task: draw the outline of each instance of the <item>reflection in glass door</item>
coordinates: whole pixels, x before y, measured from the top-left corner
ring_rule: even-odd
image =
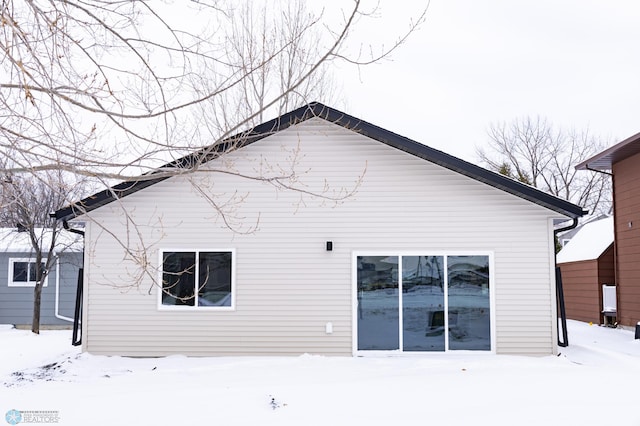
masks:
[[[402,291],[403,351],[445,351],[444,295],[444,269],[442,256],[402,256]]]
[[[480,350],[491,350],[490,329],[489,271],[489,261],[488,256],[448,256],[448,279],[449,349]]]
[[[398,256],[357,256],[357,298],[358,350],[399,350],[399,303]]]
[[[490,292],[489,285],[489,256],[445,256],[357,256],[357,350],[399,350],[407,352],[417,352],[455,350],[491,350]]]

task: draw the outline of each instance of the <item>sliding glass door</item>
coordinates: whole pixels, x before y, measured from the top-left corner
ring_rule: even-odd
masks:
[[[404,351],[445,351],[444,292],[444,268],[442,256],[402,256],[402,317],[403,323],[402,330]]]
[[[489,256],[483,255],[462,256],[430,255],[395,255],[377,256],[356,256],[357,270],[357,292],[356,299],[357,351],[387,351],[420,352],[455,350],[491,350],[489,272]]]
[[[357,289],[358,308],[357,312],[358,320],[358,350],[399,350],[399,299],[398,256],[358,256]]]
[[[454,350],[458,349],[473,350],[491,350],[490,327],[489,271],[488,256],[448,256],[448,263],[448,299],[448,335],[449,349]]]

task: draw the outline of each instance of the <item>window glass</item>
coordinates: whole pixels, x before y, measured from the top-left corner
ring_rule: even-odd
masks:
[[[213,307],[232,306],[232,263],[233,259],[232,252],[164,252],[163,257],[162,284],[162,305],[168,306]]]
[[[489,256],[447,256],[448,284],[448,295],[449,349],[476,350],[491,350],[490,327],[489,269]]]
[[[402,261],[403,351],[441,351],[445,350],[444,315],[444,269],[442,256],[403,256]]]
[[[13,262],[13,282],[28,282],[28,262]]]
[[[199,255],[199,271],[198,302],[198,306],[231,306],[231,286],[232,256],[230,252],[201,252]]]
[[[399,256],[358,256],[357,260],[358,336],[358,350],[399,350],[399,296],[398,289],[399,285],[398,268]]]
[[[196,253],[192,252],[171,252],[164,253],[162,281],[162,305],[170,305],[194,306],[195,302],[195,265]]]
[[[30,262],[29,265],[29,281],[34,281],[34,282],[38,281],[41,277],[45,267],[45,264],[43,263],[40,264],[40,269],[39,274],[37,274],[36,267],[37,263],[35,262]]]

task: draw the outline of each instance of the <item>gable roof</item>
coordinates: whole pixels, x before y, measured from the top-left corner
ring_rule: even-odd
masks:
[[[640,132],[603,151],[575,166],[576,170],[611,170],[614,163],[618,162],[634,155],[640,153]]]
[[[236,149],[249,145],[273,134],[315,117],[322,119],[368,137],[382,143],[461,174],[572,218],[581,217],[587,213],[581,207],[499,174],[488,170],[369,123],[317,102],[313,102],[227,139],[216,145],[207,147],[167,164],[154,172],[142,175],[141,179],[126,181],[104,190],[57,211],[53,214],[57,220],[69,220],[169,178],[171,174],[163,173],[171,169],[182,169],[201,164],[216,158],[230,147]],[[157,173],[160,177],[154,178]]]
[[[563,263],[597,259],[614,243],[614,235],[613,216],[585,224],[557,255],[557,264]]]

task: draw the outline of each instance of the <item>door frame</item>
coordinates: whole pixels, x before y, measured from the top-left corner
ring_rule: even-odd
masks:
[[[352,356],[410,356],[430,354],[455,353],[496,354],[496,321],[495,296],[496,290],[494,252],[489,250],[419,250],[399,250],[389,249],[387,250],[362,250],[352,251],[351,261],[352,277],[351,281],[352,289]],[[358,273],[357,260],[359,256],[396,256],[400,257],[407,256],[444,256],[444,267],[446,272],[448,267],[446,259],[449,256],[488,256],[489,262],[490,343],[490,350],[450,350],[448,342],[448,303],[446,290],[444,303],[445,313],[445,351],[409,351],[405,352],[402,348],[403,339],[402,332],[403,328],[402,313],[402,262],[400,261],[398,266],[399,320],[399,349],[393,350],[358,350],[358,300],[357,296],[358,288],[357,277]],[[448,283],[448,276],[445,272],[445,289]]]

